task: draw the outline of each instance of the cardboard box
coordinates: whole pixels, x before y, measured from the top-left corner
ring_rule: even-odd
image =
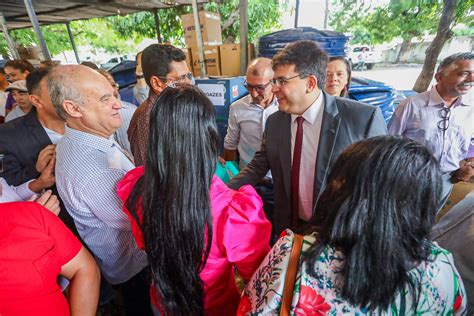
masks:
[[[241,75],[240,70],[240,44],[224,44],[219,46],[221,67],[221,72],[222,76],[237,76]],[[253,44],[249,44],[248,51],[248,62],[255,58],[255,50]]]
[[[192,57],[192,53],[190,48],[186,48],[182,49],[186,56],[186,62],[190,71],[194,73],[193,68]]]
[[[218,45],[222,44],[222,39],[221,22],[219,14],[205,11],[200,11],[199,16],[201,27],[201,32],[203,41],[203,45]],[[187,46],[193,48],[191,49],[197,48],[197,41],[193,13],[187,14],[181,16],[183,26],[184,30],[184,35],[185,41]]]
[[[221,76],[220,61],[219,46],[210,46],[208,45],[203,47],[204,51],[204,57],[206,65],[207,73],[208,76]],[[197,47],[192,49],[193,75],[198,78],[201,74],[201,70],[199,60],[199,53]]]

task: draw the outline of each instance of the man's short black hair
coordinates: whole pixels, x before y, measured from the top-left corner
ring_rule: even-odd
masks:
[[[437,73],[444,71],[446,69],[454,63],[460,60],[474,60],[474,53],[470,52],[462,52],[460,53],[456,53],[447,57],[442,60],[437,69]]]
[[[152,76],[162,77],[166,77],[171,70],[170,65],[172,61],[178,62],[185,61],[186,57],[184,53],[181,49],[175,47],[169,44],[152,44],[146,48],[143,52],[142,57],[142,64],[143,74],[147,85],[151,87],[150,81]]]
[[[314,75],[317,79],[318,88],[322,90],[325,86],[327,68],[328,56],[319,46],[316,42],[305,40],[301,40],[287,45],[283,50],[273,57],[272,63],[274,71],[279,67],[285,65],[295,65],[295,71],[302,77],[310,75]]]
[[[29,94],[32,95],[32,94],[37,95],[38,93],[39,84],[43,78],[44,78],[48,75],[52,68],[48,67],[42,67],[44,68],[39,68],[30,73],[26,78],[26,86]]]

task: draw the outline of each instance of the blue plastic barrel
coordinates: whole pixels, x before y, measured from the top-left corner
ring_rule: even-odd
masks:
[[[276,32],[263,36],[259,39],[258,56],[271,58],[281,50],[289,43],[301,40],[309,40],[317,42],[323,50],[327,52],[329,56],[346,56],[345,52],[349,38],[349,37],[342,33],[325,30],[320,30],[310,27],[299,27],[297,28],[289,29]]]

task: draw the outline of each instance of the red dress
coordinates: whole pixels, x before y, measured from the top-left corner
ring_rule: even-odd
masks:
[[[75,257],[80,250],[82,246],[77,239],[57,217],[48,210],[34,202],[15,202],[11,203],[0,203],[0,316],[22,316],[26,315],[45,316],[61,316],[70,314],[67,301],[56,281],[62,266]]]
[[[271,225],[263,211],[261,199],[251,186],[243,186],[237,191],[229,189],[218,177],[214,176],[211,186],[210,195],[212,212],[213,236],[210,253],[206,265],[200,275],[204,283],[205,297],[205,309],[206,315],[235,315],[238,306],[240,295],[236,287],[233,267],[235,266],[242,277],[246,280],[250,278],[269,250],[269,242],[271,231]],[[118,196],[125,202],[129,196],[134,186],[143,174],[144,170],[143,166],[131,170],[118,185]],[[129,212],[124,208],[132,224],[132,231],[139,247],[143,249],[144,240],[139,227]]]

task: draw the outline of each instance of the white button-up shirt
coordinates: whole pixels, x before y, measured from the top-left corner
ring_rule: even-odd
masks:
[[[116,193],[118,183],[133,166],[127,159],[113,139],[108,139],[73,129],[66,126],[65,134],[56,146],[56,182],[59,193],[68,212],[74,220],[77,230],[84,241],[94,254],[103,274],[110,283],[119,284],[127,281],[140,272],[147,264],[146,253],[139,249],[132,234],[130,222],[126,214],[122,209],[122,203]]]
[[[307,221],[311,218],[313,211],[313,197],[314,179],[316,166],[317,152],[319,144],[324,108],[322,91],[319,96],[309,108],[301,115],[304,119],[303,126],[303,136],[301,158],[299,184],[299,218]],[[291,114],[291,158],[293,161],[293,157],[297,128],[297,124],[296,119],[299,115]]]
[[[437,127],[442,118],[439,111],[446,107],[445,101],[440,96],[435,86],[430,90],[406,99],[402,101],[396,109],[388,125],[388,130],[390,134],[400,135],[414,140],[426,146],[440,163],[441,169],[444,173],[455,170],[459,167],[459,162],[466,158],[468,151],[471,139],[474,135],[474,106],[472,97],[473,93],[458,98],[454,104],[450,107],[449,123],[445,123],[448,128],[444,131]]]
[[[266,121],[270,115],[278,111],[278,105],[276,97],[266,108],[252,102],[251,96],[248,95],[233,103],[230,107],[227,133],[224,142],[224,148],[228,150],[238,150],[240,156],[240,160],[239,164],[240,168],[245,167],[252,159],[256,152],[260,150]]]

